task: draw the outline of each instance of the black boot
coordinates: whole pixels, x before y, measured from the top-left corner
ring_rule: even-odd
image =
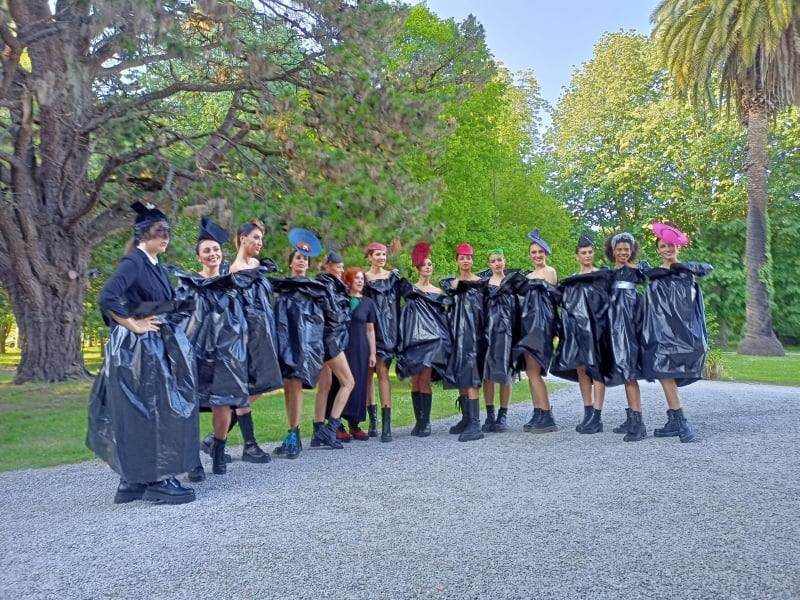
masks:
[[[551,409],[547,410],[540,409],[540,418],[536,426],[532,431],[533,433],[538,434],[542,433],[555,432],[559,431],[559,428],[554,420]]]
[[[369,418],[368,435],[370,437],[377,437],[377,405],[373,404],[367,406],[368,420]]]
[[[206,454],[210,456],[211,452],[212,443],[215,435],[211,433],[203,439],[200,443],[200,450]],[[225,460],[227,463],[231,463],[232,459],[231,455],[226,453],[225,456]]]
[[[657,428],[653,430],[654,437],[673,437],[678,435],[678,424],[675,415],[676,411],[668,408],[667,413],[667,422],[663,428]]]
[[[221,475],[226,474],[227,470],[227,464],[225,458],[225,452],[226,440],[220,440],[214,437],[212,443],[212,448],[211,452],[212,460],[212,471],[214,474]]]
[[[432,394],[419,392],[420,412],[421,421],[420,428],[418,435],[420,437],[427,437],[431,435],[430,418],[432,403]]]
[[[465,403],[467,399],[463,396],[459,396],[456,401],[456,405],[460,408],[462,416],[461,420],[457,423],[449,428],[449,434],[461,434],[468,425],[469,423],[469,419],[466,412]]]
[[[274,449],[274,453],[279,457],[294,459],[298,457],[302,450],[302,444],[300,436],[300,431],[299,427],[288,430],[287,434],[282,444]]]
[[[693,442],[695,439],[695,435],[683,413],[682,408],[675,410],[675,418],[678,425],[678,434],[680,442],[685,443]]]
[[[201,482],[206,480],[206,474],[202,465],[203,464],[199,464],[195,468],[188,472],[187,477],[190,482],[196,483]]]
[[[336,434],[339,428],[340,420],[335,418],[330,418],[326,424],[320,426],[312,440],[312,446],[315,446],[314,440],[317,441],[317,446],[323,445],[333,449],[343,449],[343,443],[337,439]]]
[[[412,391],[411,393],[413,410],[415,419],[415,424],[410,433],[411,436],[419,437],[419,432],[420,432],[422,423],[421,418],[421,405],[420,392],[416,392]]]
[[[541,418],[542,409],[534,407],[533,417],[523,426],[523,431],[528,432],[532,432],[537,426]]]
[[[270,462],[270,456],[264,452],[258,445],[255,438],[252,417],[252,413],[249,412],[243,415],[239,415],[238,422],[244,442],[244,446],[242,452],[242,461],[254,463],[266,463]]]
[[[323,445],[320,436],[319,438],[319,433],[321,429],[324,425],[324,420],[319,422],[312,422],[312,437],[310,443],[311,447],[319,447]]]
[[[194,489],[182,486],[175,478],[170,478],[165,480],[148,484],[143,496],[143,500],[161,504],[181,504],[191,502],[196,499]]]
[[[630,410],[630,423],[623,439],[626,442],[633,442],[642,440],[646,438],[647,434],[645,426],[643,422],[642,413],[639,411]]]
[[[592,415],[587,423],[581,429],[578,433],[585,434],[590,434],[601,433],[603,430],[603,424],[601,418],[601,410],[593,409]]]
[[[584,413],[583,420],[575,427],[576,431],[580,433],[583,427],[588,423],[591,418],[594,408],[590,405],[584,405]]]
[[[625,408],[626,414],[626,418],[624,422],[620,425],[612,429],[613,433],[620,434],[624,434],[628,433],[629,428],[632,424],[632,419],[631,415],[632,411],[630,408]]]
[[[508,409],[501,407],[498,411],[497,416],[493,430],[495,432],[505,432],[508,430],[507,421],[507,415]]]
[[[382,426],[380,442],[392,442],[391,421],[391,408],[382,406],[381,411],[381,428]]]
[[[494,405],[486,405],[486,419],[482,427],[481,426],[481,431],[486,432],[493,432],[496,420],[495,414]]]
[[[479,440],[484,438],[480,425],[480,400],[467,398],[463,400],[466,408],[466,415],[469,420],[469,424],[459,436],[458,441],[462,442]]]
[[[141,483],[131,483],[121,479],[120,480],[114,499],[114,503],[117,504],[126,503],[142,499],[148,485]]]

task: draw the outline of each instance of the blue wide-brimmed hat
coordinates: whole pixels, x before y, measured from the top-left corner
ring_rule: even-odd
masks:
[[[303,228],[294,228],[288,232],[288,238],[292,246],[301,254],[308,257],[318,256],[322,251],[322,241],[312,232]]]
[[[534,229],[528,233],[528,238],[534,243],[538,245],[545,251],[546,255],[551,255],[551,250],[549,245],[540,237],[540,233],[538,229]]]

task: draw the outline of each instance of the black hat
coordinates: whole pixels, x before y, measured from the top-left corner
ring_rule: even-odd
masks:
[[[198,237],[198,243],[205,240],[212,240],[217,242],[221,245],[225,243],[229,238],[229,234],[220,226],[214,222],[207,216],[202,216]]]
[[[326,255],[326,262],[335,264],[336,263],[343,263],[344,261],[343,257],[335,251],[331,250]]]
[[[587,234],[583,234],[578,238],[577,248],[589,247],[593,246],[593,238]]]
[[[153,205],[147,203],[147,205],[137,201],[131,204],[131,208],[137,213],[135,224],[137,227],[150,224],[161,221],[168,221],[167,216]]]

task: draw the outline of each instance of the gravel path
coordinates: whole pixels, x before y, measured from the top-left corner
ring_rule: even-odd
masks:
[[[0,530],[0,598],[493,598],[800,598],[800,388],[702,382],[681,390],[689,418],[702,436],[698,444],[679,444],[676,439],[653,439],[627,444],[609,430],[621,420],[624,390],[610,390],[604,419],[607,433],[583,437],[573,431],[581,410],[576,387],[570,386],[554,395],[555,415],[563,431],[546,435],[523,434],[520,427],[529,416],[528,406],[511,408],[509,433],[492,435],[477,443],[459,444],[445,432],[453,420],[434,423],[434,436],[421,440],[407,436],[408,428],[397,430],[393,444],[353,442],[340,451],[306,449],[300,459],[255,466],[235,461],[226,475],[197,485],[198,501],[184,506],[112,505],[115,475],[100,462],[0,475],[4,523]],[[659,387],[645,383],[642,394],[648,431],[666,421]]]

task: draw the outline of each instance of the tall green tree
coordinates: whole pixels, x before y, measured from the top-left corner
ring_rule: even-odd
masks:
[[[770,297],[770,262],[768,252],[769,234],[767,216],[767,144],[769,119],[787,107],[800,103],[800,2],[790,0],[662,0],[652,14],[653,36],[664,63],[680,89],[687,91],[697,106],[714,104],[713,91],[717,85],[722,99],[734,101],[740,120],[747,129],[747,157],[745,163],[748,203],[746,252],[747,270],[747,303],[745,327],[739,347],[740,353],[760,355],[783,355],[783,348],[773,331]]]

